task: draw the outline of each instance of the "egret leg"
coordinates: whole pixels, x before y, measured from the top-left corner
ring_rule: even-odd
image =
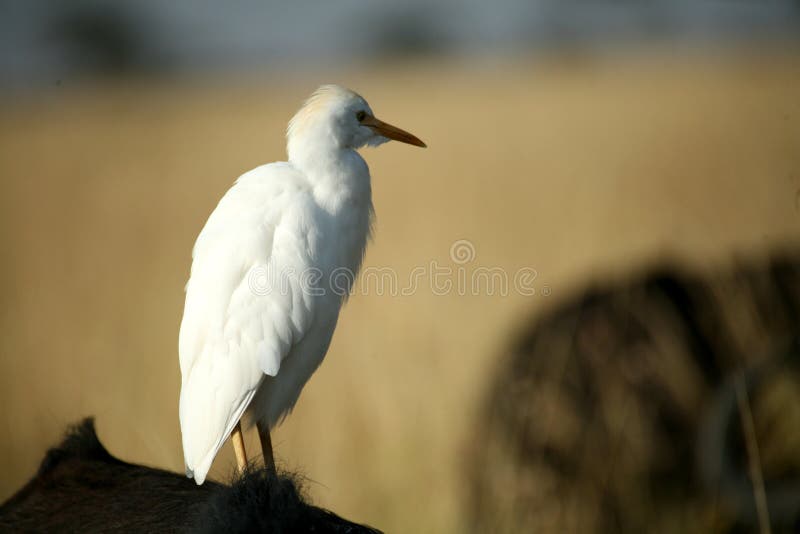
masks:
[[[257,424],[259,436],[261,443],[264,461],[266,468],[274,473],[275,471],[275,466],[269,426],[259,423]]]
[[[238,422],[231,433],[231,438],[237,462],[237,466],[240,473],[244,471],[247,465],[247,458],[244,444],[243,435],[240,422]]]

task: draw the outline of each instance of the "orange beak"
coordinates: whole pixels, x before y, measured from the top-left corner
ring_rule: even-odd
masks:
[[[427,145],[418,138],[410,133],[382,121],[372,116],[368,116],[361,121],[361,124],[369,127],[378,134],[387,138],[416,146],[425,148]]]

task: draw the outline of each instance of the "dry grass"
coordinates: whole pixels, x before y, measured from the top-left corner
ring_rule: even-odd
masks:
[[[276,453],[285,465],[307,472],[314,500],[346,517],[394,531],[442,532],[456,528],[465,438],[499,350],[521,318],[557,301],[583,280],[669,254],[705,264],[800,239],[800,75],[796,55],[680,60],[659,56],[594,63],[516,63],[472,68],[417,65],[352,74],[342,80],[366,95],[379,115],[419,135],[431,147],[425,151],[395,144],[365,154],[373,170],[378,225],[365,265],[394,267],[403,277],[434,260],[450,267],[449,250],[455,239],[470,239],[478,258],[466,266],[535,267],[538,288],[550,287],[552,296],[435,296],[426,286],[408,296],[356,295],[346,308],[326,362],[310,383],[295,412],[275,436]],[[191,244],[215,202],[238,174],[260,163],[284,157],[282,133],[289,115],[317,81],[297,79],[280,84],[253,82],[234,87],[157,86],[140,83],[81,90],[62,89],[0,113],[0,287],[3,297],[0,319],[1,500],[32,474],[46,447],[56,441],[67,423],[95,413],[100,435],[111,451],[125,459],[181,471],[178,413],[177,332]],[[224,479],[236,464],[227,446],[211,473]]]

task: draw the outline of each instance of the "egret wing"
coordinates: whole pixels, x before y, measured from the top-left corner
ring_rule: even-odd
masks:
[[[300,340],[313,319],[313,298],[301,285],[300,274],[312,264],[314,204],[310,200],[298,172],[286,164],[270,164],[243,175],[223,198],[208,220],[195,245],[191,275],[186,290],[186,301],[179,342],[182,383],[180,405],[180,418],[187,474],[202,483],[215,456],[250,402],[266,374],[275,376],[293,344]]]

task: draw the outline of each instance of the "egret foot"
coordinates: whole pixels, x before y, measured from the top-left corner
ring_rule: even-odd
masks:
[[[269,426],[259,423],[257,424],[259,436],[261,443],[265,467],[274,473],[275,471],[275,466]]]
[[[231,434],[231,441],[233,445],[237,462],[237,466],[240,473],[244,471],[247,465],[247,458],[244,444],[243,435],[240,422],[237,422]]]

